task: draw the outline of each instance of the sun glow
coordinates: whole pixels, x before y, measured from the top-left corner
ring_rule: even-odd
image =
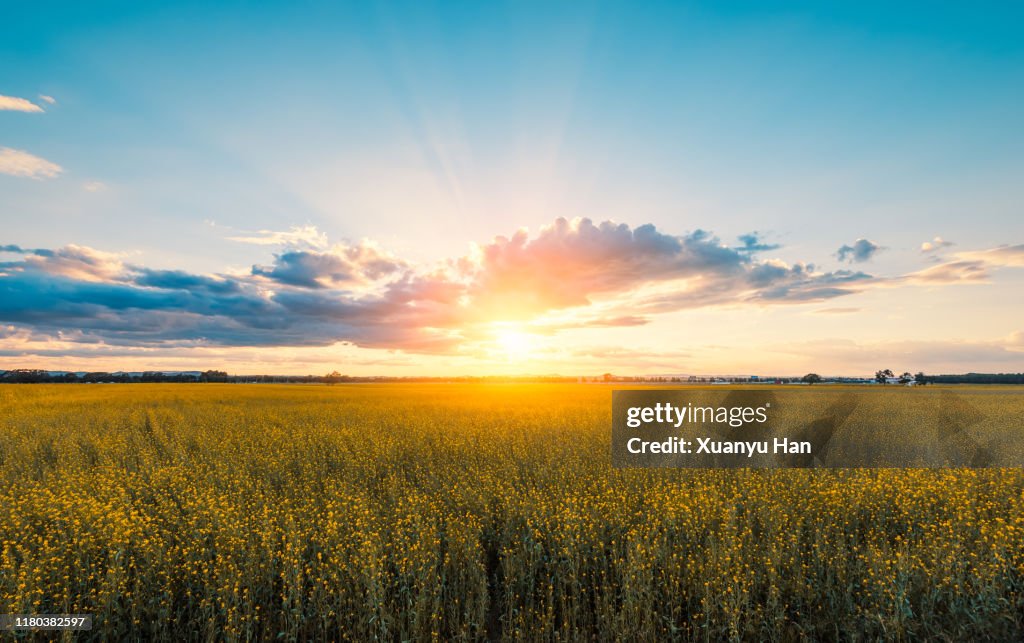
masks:
[[[536,347],[535,339],[532,334],[524,332],[516,327],[502,325],[495,328],[495,343],[510,361],[522,361],[530,358],[530,354]]]

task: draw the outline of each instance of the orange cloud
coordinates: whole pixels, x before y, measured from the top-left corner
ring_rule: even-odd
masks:
[[[24,98],[0,95],[0,111],[15,111],[31,113],[37,113],[45,111],[39,106]]]
[[[54,163],[25,151],[11,148],[0,147],[0,173],[20,177],[36,179],[53,178],[63,172],[63,168]]]

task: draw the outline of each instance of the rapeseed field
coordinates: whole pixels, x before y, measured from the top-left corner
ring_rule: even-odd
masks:
[[[77,637],[110,640],[593,640],[1022,639],[1024,629],[1024,472],[1014,469],[806,470],[616,470],[610,464],[610,388],[584,385],[387,384],[338,386],[141,384],[0,386],[0,614],[93,614],[94,629]],[[994,389],[977,404],[1002,404],[1021,389]],[[878,394],[921,395],[910,389]]]

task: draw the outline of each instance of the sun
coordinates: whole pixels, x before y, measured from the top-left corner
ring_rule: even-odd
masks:
[[[501,327],[495,330],[495,343],[503,353],[504,352],[508,359],[514,361],[519,361],[529,359],[531,352],[536,348],[533,336],[515,328],[505,327]]]

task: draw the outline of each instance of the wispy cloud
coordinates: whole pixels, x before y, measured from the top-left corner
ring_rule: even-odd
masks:
[[[960,259],[979,261],[984,263],[989,266],[998,267],[1020,267],[1024,266],[1024,244],[1017,245],[1005,245],[985,250],[977,251],[969,251],[956,254]]]
[[[91,193],[97,193],[106,191],[108,187],[106,184],[100,181],[88,181],[82,184],[83,191],[84,190]]]
[[[51,96],[43,94],[38,94],[38,98],[49,105],[53,105],[57,102],[55,98]]]
[[[957,253],[950,260],[904,276],[902,280],[934,285],[970,282],[983,282],[988,279],[992,270],[1007,267],[1024,267],[1024,244],[1019,245],[1009,245],[978,251],[968,251]]]
[[[945,240],[941,236],[936,236],[930,241],[926,241],[921,244],[920,249],[922,253],[931,253],[936,252],[948,247],[955,245],[953,242]]]
[[[0,146],[0,173],[21,177],[36,179],[53,178],[59,175],[64,170],[61,166],[25,151]]]
[[[2,95],[0,95],[0,111],[14,111],[30,113],[39,113],[44,111],[42,107],[24,98]]]
[[[858,307],[833,307],[829,308],[825,308],[812,311],[816,314],[850,314],[858,312],[862,309]]]
[[[260,230],[253,233],[243,233],[242,235],[227,237],[232,241],[257,245],[270,246],[295,246],[316,249],[326,249],[329,245],[327,235],[312,225],[294,226],[287,231]]]
[[[988,266],[983,261],[950,261],[911,273],[905,277],[908,281],[934,285],[968,282],[979,282],[986,281],[989,276]]]

